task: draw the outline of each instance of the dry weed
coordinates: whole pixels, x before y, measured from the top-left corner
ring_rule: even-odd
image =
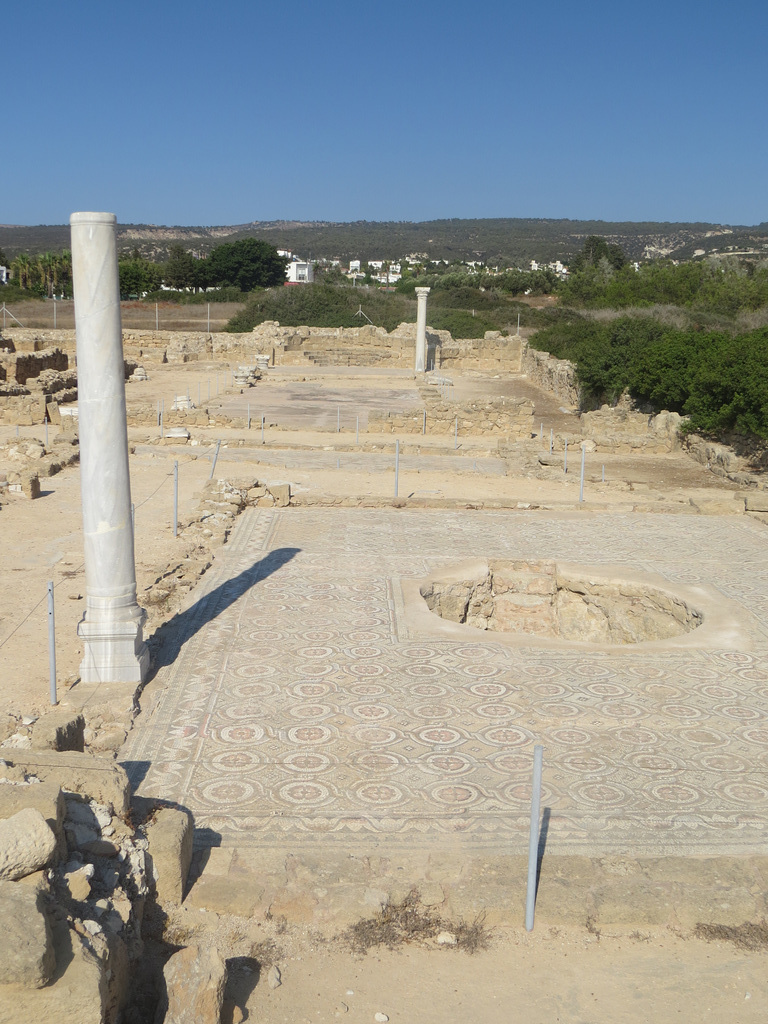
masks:
[[[725,941],[732,942],[737,948],[750,951],[768,950],[768,923],[762,921],[761,923],[745,922],[738,926],[698,923],[692,934],[697,938],[709,941]]]

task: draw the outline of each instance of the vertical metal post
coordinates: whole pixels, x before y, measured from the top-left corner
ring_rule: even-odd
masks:
[[[399,440],[396,441],[395,464],[395,479],[394,496],[397,497],[398,495],[399,471]]]
[[[250,403],[247,403],[247,428],[250,432],[251,426]]]
[[[527,931],[531,931],[534,925],[539,835],[539,826],[543,757],[543,745],[535,745],[530,823],[528,870],[526,902],[525,926]]]
[[[216,448],[210,474],[208,479],[212,479],[214,474],[221,444],[221,440],[217,440]]]
[[[603,463],[602,468],[602,481],[604,484],[605,480],[605,466]]]
[[[585,445],[583,442],[582,445],[581,472],[580,475],[580,488],[579,503],[583,502],[584,498],[584,487],[585,465]]]
[[[426,407],[423,411],[423,415],[422,434],[425,435],[426,433]]]
[[[541,422],[540,427],[540,436],[539,434],[540,439],[543,439],[543,422]]]
[[[173,534],[176,538],[178,529],[178,461],[174,460],[174,492],[173,515]]]
[[[56,297],[54,293],[53,298],[54,324],[54,330],[58,329],[57,328],[57,314]]]
[[[567,473],[567,462],[568,442],[566,437],[564,444],[564,473]]]
[[[160,432],[161,440],[164,436],[164,414],[161,410],[160,417]]]
[[[44,421],[45,433],[45,444],[46,450],[48,447],[49,440],[48,435],[48,425],[47,412],[46,417]]]
[[[49,581],[47,585],[48,607],[48,625],[49,659],[50,697],[50,701],[52,705],[57,705],[57,683],[56,662],[55,639],[54,594],[54,585],[53,581]]]
[[[157,425],[159,428],[160,422],[160,401],[158,400],[156,405],[156,409]]]
[[[261,422],[261,443],[264,444],[265,436],[265,417],[262,413]]]
[[[553,451],[553,428],[551,428],[550,433],[549,454],[551,455]]]

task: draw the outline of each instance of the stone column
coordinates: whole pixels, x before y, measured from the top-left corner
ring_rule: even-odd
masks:
[[[427,351],[426,334],[426,319],[427,299],[430,289],[429,287],[417,287],[415,290],[418,302],[417,309],[417,321],[415,367],[415,372],[425,372],[426,368]]]
[[[77,632],[84,642],[84,656],[80,670],[82,682],[143,682],[149,666],[149,653],[142,634],[146,613],[137,604],[129,470],[115,214],[83,212],[71,214],[70,222],[76,333],[81,482],[86,584],[86,610]]]

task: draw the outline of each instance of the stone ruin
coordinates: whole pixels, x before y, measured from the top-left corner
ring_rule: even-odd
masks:
[[[481,566],[471,577],[460,580],[434,578],[421,586],[420,592],[430,611],[442,618],[483,630],[556,638],[571,642],[586,642],[606,644],[630,644],[676,637],[693,630],[702,624],[703,614],[681,598],[648,585],[606,578],[573,568],[566,568],[551,560],[529,561],[491,561]]]

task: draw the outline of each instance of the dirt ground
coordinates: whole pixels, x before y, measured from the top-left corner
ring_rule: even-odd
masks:
[[[272,956],[282,972],[282,985],[271,988],[256,963],[240,959],[232,964],[228,1019],[293,1024],[333,1021],[366,1022],[385,1019],[402,1024],[441,1022],[606,1022],[762,1022],[768,1015],[768,957],[765,951],[745,951],[725,942],[707,942],[665,931],[599,936],[583,929],[540,927],[529,935],[522,928],[493,935],[490,947],[471,956],[447,947],[376,949],[361,957],[338,945],[285,938],[286,948]],[[132,427],[131,481],[135,515],[138,597],[184,551],[184,539],[172,536],[173,462],[179,462],[179,520],[193,512],[210,471],[215,441],[222,440],[216,476],[290,481],[299,500],[392,500],[394,493],[394,436],[365,434],[368,409],[419,407],[412,374],[280,368],[242,396],[226,386],[224,364],[192,364],[148,367],[149,382],[127,384],[127,401],[172,401],[174,394],[207,395],[208,384],[220,372],[219,400],[224,413],[241,415],[249,405],[253,421],[251,431],[199,430],[187,446],[160,445],[158,431]],[[35,716],[48,708],[47,580],[55,581],[58,679],[61,692],[76,680],[82,653],[75,626],[83,614],[85,589],[78,470],[75,466],[43,481],[42,497],[32,502],[20,494],[5,494],[0,512],[3,557],[0,575],[0,713]],[[402,435],[398,495],[425,500],[480,501],[573,508],[578,502],[578,474],[554,474],[546,480],[508,473],[498,456],[496,438],[441,436]],[[640,507],[695,515],[697,502],[717,500],[737,512],[739,494],[683,455],[647,458],[587,456],[587,477],[599,477],[604,464],[607,483],[589,482],[584,507],[610,512]],[[573,414],[527,381],[466,375],[454,378],[454,397],[461,399],[492,393],[535,398],[537,424],[544,423],[543,451],[551,428],[566,430]],[[0,427],[0,444],[15,444],[16,428]],[[43,438],[43,428],[22,427],[19,436]],[[364,433],[355,444],[356,416]],[[0,458],[0,471],[14,467]],[[267,423],[261,443],[261,414]]]

